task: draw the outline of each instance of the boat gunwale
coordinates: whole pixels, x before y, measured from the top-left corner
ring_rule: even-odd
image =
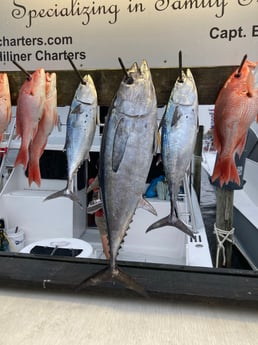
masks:
[[[218,299],[227,301],[258,302],[258,272],[246,270],[219,268],[213,268],[146,263],[120,261],[119,266],[136,280],[142,284],[150,295],[154,294],[163,297],[168,296],[172,297],[178,295],[191,297],[192,299],[203,298],[210,300]],[[75,258],[40,256],[41,257],[28,254],[1,252],[0,257],[0,279],[2,287],[6,286],[18,288],[34,288],[60,291],[60,289],[74,292],[80,283],[85,279],[101,269],[105,268],[107,264],[106,260],[83,258]],[[115,295],[117,289],[126,296],[133,293],[121,286],[115,286],[111,283],[108,283],[103,286],[94,287],[90,287],[83,290],[84,293],[90,293],[93,291],[102,295],[113,290]]]

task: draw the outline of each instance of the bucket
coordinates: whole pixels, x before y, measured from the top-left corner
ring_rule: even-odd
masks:
[[[24,248],[25,242],[25,237],[24,230],[22,229],[18,229],[16,232],[16,228],[11,228],[6,231],[6,234],[9,241],[9,250],[12,252],[18,252],[22,249]]]

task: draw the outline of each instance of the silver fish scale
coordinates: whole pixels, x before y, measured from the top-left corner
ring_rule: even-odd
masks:
[[[154,153],[155,139],[157,132],[157,111],[156,96],[149,69],[142,73],[134,73],[134,83],[131,85],[126,85],[123,81],[121,84],[111,111],[108,116],[107,122],[105,126],[101,147],[100,172],[100,183],[102,191],[104,208],[107,221],[110,247],[111,251],[111,267],[115,267],[115,260],[122,241],[128,228],[140,200],[145,190],[145,185]],[[139,97],[135,99],[134,110],[132,114],[130,107],[128,115],[124,100],[128,97],[130,98],[132,94],[137,94]],[[143,107],[141,93],[146,96],[146,101]],[[131,88],[137,88],[137,91],[132,91]],[[123,101],[118,98],[122,97]],[[136,100],[140,100],[139,104]]]

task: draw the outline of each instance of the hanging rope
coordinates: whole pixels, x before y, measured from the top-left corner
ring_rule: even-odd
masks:
[[[214,222],[214,232],[216,236],[218,245],[217,244],[216,261],[216,268],[218,268],[219,262],[220,253],[222,250],[223,262],[223,266],[227,265],[226,264],[226,256],[224,244],[227,240],[228,241],[231,243],[233,243],[232,237],[234,233],[235,229],[235,228],[230,229],[232,230],[224,230],[217,228],[216,224]]]

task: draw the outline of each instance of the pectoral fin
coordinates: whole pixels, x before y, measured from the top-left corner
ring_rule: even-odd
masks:
[[[157,216],[157,213],[155,209],[147,200],[142,197],[140,199],[137,207],[140,208],[142,208],[146,210],[156,216]]]
[[[125,126],[124,122],[125,120],[123,117],[118,124],[116,130],[115,134],[113,150],[112,159],[112,168],[114,172],[117,172],[124,155],[127,143],[130,133],[131,128],[129,126]]]

